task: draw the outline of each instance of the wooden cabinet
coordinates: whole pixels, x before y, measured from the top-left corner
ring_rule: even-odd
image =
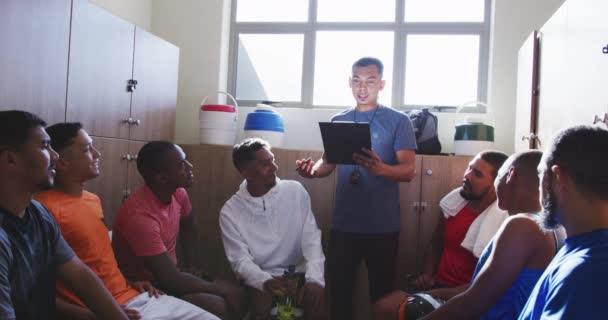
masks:
[[[135,191],[145,183],[142,177],[139,173],[137,167],[137,155],[139,151],[146,143],[141,141],[129,141],[129,151],[130,161],[128,167],[127,181],[126,188],[126,194],[128,195]]]
[[[136,125],[130,126],[130,139],[147,141],[154,140],[172,140],[174,135],[175,121],[175,109],[177,97],[179,50],[176,46],[153,35],[140,28],[136,28],[135,35],[135,46],[133,64],[133,78],[138,82],[132,98],[131,109],[131,117]]]
[[[602,49],[608,45],[606,34],[608,23],[604,13],[608,11],[608,3],[604,0],[567,0],[541,28],[539,68],[538,135],[542,147],[547,144],[556,132],[567,127],[580,124],[592,124],[594,120],[608,122],[608,92],[605,79],[608,72],[608,54]]]
[[[70,47],[70,61],[68,81],[67,110],[67,121],[80,121],[91,135],[106,137],[129,138],[129,124],[123,121],[130,117],[131,93],[127,91],[127,81],[132,78],[133,53],[135,26],[84,0],[74,0],[71,27],[72,31]]]
[[[526,40],[518,52],[517,87],[515,129],[515,135],[514,144],[516,152],[536,148],[537,144],[538,125],[537,121],[538,111],[538,67],[540,36],[539,31],[534,31]]]
[[[566,1],[541,29],[539,69],[539,82],[538,135],[541,146],[549,142],[552,135],[566,125],[566,120],[570,115],[574,108],[569,108],[566,96],[569,90],[568,86],[567,55],[567,42],[566,38],[567,22],[567,3]]]
[[[68,80],[67,121],[81,121],[92,135],[145,141],[158,140],[172,140],[174,132],[179,51],[177,47],[84,0],[74,0],[72,18],[72,34],[70,46],[70,64]]]
[[[65,121],[65,110],[70,23],[71,0],[1,0],[0,8],[0,110],[20,109],[35,113],[50,124]]]
[[[114,218],[125,196],[143,184],[136,167],[136,156],[144,141],[159,140],[173,140],[175,121],[179,51],[177,47],[92,4],[87,0],[2,0],[0,6],[0,109],[20,109],[30,111],[40,116],[50,124],[67,121],[80,122],[93,138],[96,146],[101,152],[101,175],[86,185],[87,189],[99,195],[102,201],[107,226],[111,228]]]
[[[396,280],[398,285],[404,285],[407,274],[417,274],[417,253],[420,217],[420,213],[421,191],[420,187],[422,162],[423,156],[416,156],[416,161],[415,165],[416,175],[414,179],[410,182],[404,182],[400,183],[400,198],[401,220],[401,230],[399,242],[399,247],[397,261],[397,271]]]

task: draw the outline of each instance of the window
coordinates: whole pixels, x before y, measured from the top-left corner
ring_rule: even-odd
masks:
[[[301,92],[301,81],[303,53],[303,34],[240,34],[239,39],[237,66],[237,77],[236,96],[242,99],[257,100],[257,99],[281,101],[299,101]]]
[[[443,106],[458,106],[470,100],[486,101],[488,76],[490,13],[491,0],[288,0],[234,0],[232,10],[229,89],[241,104],[250,105],[263,100],[286,102],[289,106],[304,107],[346,107],[354,104],[348,84],[352,62],[363,56],[373,56],[382,60],[385,68],[383,76],[387,83],[380,97],[380,102],[398,108],[413,108]]]

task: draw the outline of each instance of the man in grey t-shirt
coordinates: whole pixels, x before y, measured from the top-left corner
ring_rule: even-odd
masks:
[[[360,59],[353,64],[350,85],[357,106],[334,116],[331,121],[367,122],[370,126],[372,150],[362,149],[362,154],[357,153],[353,155],[356,165],[339,165],[328,163],[325,157],[316,161],[298,160],[296,163],[299,174],[308,178],[320,178],[328,176],[337,168],[337,181],[335,206],[333,212],[328,257],[328,274],[330,278],[331,314],[331,319],[352,319],[352,293],[356,270],[363,259],[368,269],[368,280],[372,302],[391,291],[393,287],[400,226],[399,182],[412,180],[415,173],[415,136],[411,122],[406,115],[393,109],[378,104],[378,94],[384,88],[385,82],[382,78],[383,66],[381,60],[366,57]]]
[[[94,273],[79,260],[63,238],[52,216],[42,205],[32,199],[33,193],[50,188],[53,184],[55,164],[58,160],[58,155],[50,146],[50,139],[44,129],[46,123],[33,114],[22,111],[0,111],[0,319],[53,319],[55,311],[55,279],[57,275],[68,284],[96,315],[98,319],[128,319],[124,313]]]

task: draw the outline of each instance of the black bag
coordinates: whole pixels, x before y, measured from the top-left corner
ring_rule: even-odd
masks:
[[[417,154],[434,155],[441,153],[441,144],[438,138],[438,120],[436,116],[429,112],[428,108],[422,108],[424,109],[406,111],[405,114],[409,116],[413,126],[416,138],[417,146]]]

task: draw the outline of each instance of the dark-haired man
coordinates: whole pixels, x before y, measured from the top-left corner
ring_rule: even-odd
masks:
[[[56,164],[56,176],[54,188],[36,195],[36,199],[45,205],[54,216],[66,240],[78,256],[102,281],[106,287],[131,319],[163,319],[188,320],[218,319],[215,316],[189,303],[171,296],[161,294],[147,281],[128,283],[119,270],[108,235],[108,231],[103,222],[103,214],[100,199],[94,194],[84,190],[84,183],[99,176],[99,164],[100,154],[94,146],[91,138],[79,123],[58,123],[46,129],[51,138],[52,147],[61,155]],[[61,281],[57,286],[57,317],[61,319],[90,319],[95,316]]]
[[[608,287],[608,205],[608,131],[605,127],[577,126],[560,131],[548,147],[538,168],[541,179],[541,186],[544,226],[550,229],[562,224],[568,236],[563,246],[549,265],[537,283],[519,319],[606,319],[606,301],[604,288]]]
[[[55,311],[55,287],[56,275],[67,284],[85,303],[99,319],[127,319],[127,317],[94,273],[78,259],[63,238],[51,214],[39,203],[31,199],[34,193],[48,189],[53,186],[56,162],[59,156],[51,147],[49,137],[44,129],[45,122],[33,114],[22,111],[0,111],[0,315],[1,319],[44,319],[53,318]]]
[[[123,203],[115,220],[112,241],[118,263],[125,276],[132,281],[150,281],[157,287],[167,293],[178,297],[202,308],[224,319],[235,319],[243,316],[243,289],[220,280],[208,281],[189,273],[180,271],[177,267],[176,246],[178,235],[190,237],[181,239],[188,245],[194,243],[194,224],[191,204],[185,188],[191,186],[194,178],[192,164],[186,160],[186,156],[180,147],[170,142],[160,141],[152,141],[143,146],[138,154],[137,167],[146,184],[134,193]]]
[[[423,272],[415,280],[415,286],[420,290],[434,289],[427,292],[436,298],[446,300],[463,291],[464,287],[470,282],[479,257],[484,249],[508,215],[505,211],[499,209],[496,200],[494,181],[500,168],[507,158],[506,154],[496,151],[483,151],[476,155],[470,162],[464,173],[462,186],[448,193],[440,202],[442,214],[433,235],[429,248],[423,248],[425,255],[425,263]],[[384,296],[375,303],[373,307],[376,319],[396,319],[400,305],[407,300],[408,294],[398,290]]]
[[[367,267],[371,301],[376,300],[393,289],[399,234],[401,223],[399,203],[399,182],[407,182],[413,180],[415,173],[415,155],[416,143],[412,124],[406,115],[391,108],[378,104],[378,97],[385,85],[383,78],[383,63],[376,58],[367,57],[357,60],[352,67],[352,73],[349,82],[356,106],[332,117],[332,121],[368,122],[370,127],[372,149],[361,149],[362,153],[356,153],[352,156],[357,165],[338,165],[330,163],[323,157],[316,162],[304,159],[295,161],[300,175],[309,178],[320,178],[327,177],[337,168],[336,198],[332,218],[328,257],[328,273],[331,284],[330,293],[332,303],[331,312],[331,319],[352,319],[352,293],[357,269],[363,259]]]
[[[324,318],[324,256],[321,244],[321,234],[311,209],[310,198],[307,192],[299,182],[279,179],[276,174],[278,168],[268,143],[260,139],[247,139],[233,147],[233,164],[245,180],[240,186],[239,191],[226,202],[220,213],[220,224],[225,251],[234,272],[248,287],[252,295],[254,311],[254,319],[266,319],[269,313],[273,296],[290,294],[289,280],[281,277],[290,265],[296,265],[296,271],[303,273],[305,281],[298,297],[304,308],[305,319],[319,320]]]

